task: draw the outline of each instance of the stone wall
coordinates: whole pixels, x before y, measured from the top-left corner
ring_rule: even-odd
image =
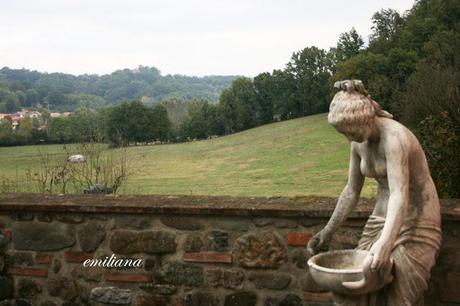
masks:
[[[207,306],[271,306],[332,305],[330,293],[324,292],[310,278],[307,265],[308,256],[305,247],[312,235],[324,226],[335,205],[335,199],[323,198],[232,198],[228,197],[96,196],[47,196],[27,195],[0,195],[0,301],[0,305],[35,305],[42,306],[65,305]],[[452,305],[460,302],[460,200],[443,201],[443,246],[425,301],[425,305]],[[372,208],[372,201],[362,200],[357,209],[331,242],[332,249],[352,248],[357,244],[363,225]],[[118,258],[141,258],[144,264],[141,268],[100,267],[83,267],[83,261],[92,258],[105,259],[113,254]]]

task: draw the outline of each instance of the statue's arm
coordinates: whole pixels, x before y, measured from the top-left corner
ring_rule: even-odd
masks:
[[[409,203],[409,155],[408,151],[410,146],[410,141],[403,141],[398,137],[393,142],[389,143],[385,146],[385,155],[387,163],[387,175],[390,193],[388,203],[387,212],[383,229],[380,237],[372,247],[370,251],[375,255],[370,268],[378,270],[385,267],[389,264],[391,252],[406,216]]]
[[[326,226],[323,230],[323,233],[326,238],[330,238],[338,229],[355,207],[358,202],[364,181],[364,177],[361,173],[360,168],[360,163],[361,159],[358,154],[354,143],[352,143],[351,148],[349,168],[348,181],[339,198],[338,202],[332,215]]]

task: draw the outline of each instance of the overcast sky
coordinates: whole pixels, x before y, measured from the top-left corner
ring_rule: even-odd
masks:
[[[380,8],[393,8],[402,13],[412,6],[414,0],[356,0],[352,1],[324,0],[259,0],[132,0],[128,1],[108,0],[0,0],[0,67],[24,68],[46,72],[62,72],[76,74],[90,73],[103,74],[122,68],[134,68],[140,65],[157,67],[163,74],[210,75],[239,75],[254,76],[261,72],[284,68],[293,52],[312,45],[327,49],[336,44],[339,34],[349,30],[354,26],[366,41],[371,29],[371,15]]]

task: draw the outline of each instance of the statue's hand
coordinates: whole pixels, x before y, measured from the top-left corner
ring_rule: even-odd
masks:
[[[311,256],[315,255],[321,252],[322,251],[327,251],[328,247],[329,239],[325,233],[323,232],[325,231],[320,231],[313,236],[308,243],[307,247],[307,251],[309,252]]]
[[[383,240],[378,239],[372,246],[369,252],[368,257],[372,257],[372,262],[369,268],[373,271],[387,270],[391,263],[390,256],[391,256],[392,244],[381,241]]]
[[[342,285],[349,290],[351,294],[360,295],[379,290],[385,285],[389,283],[393,280],[392,269],[393,265],[393,261],[390,257],[389,264],[382,269],[378,271],[372,269],[371,267],[374,260],[375,255],[369,254],[365,259],[363,263],[363,279],[358,281],[348,282],[343,282]]]

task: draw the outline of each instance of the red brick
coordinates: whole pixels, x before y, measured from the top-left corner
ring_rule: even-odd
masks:
[[[10,275],[21,276],[40,277],[47,277],[48,275],[48,271],[47,269],[33,268],[10,267],[7,271],[7,273],[12,274]]]
[[[9,238],[10,240],[12,237],[12,230],[10,228],[6,228],[2,230],[3,235]]]
[[[53,257],[53,255],[42,253],[37,253],[35,257],[35,262],[38,264],[48,265],[51,264]]]
[[[115,282],[124,282],[141,283],[152,282],[152,278],[150,275],[142,274],[121,274],[111,273],[106,276],[106,280],[108,281]]]
[[[92,259],[94,255],[93,253],[75,252],[67,252],[63,255],[65,255],[65,258],[66,262],[73,263],[82,263],[86,260],[88,259]]]
[[[290,232],[289,234],[288,232],[287,241],[288,245],[293,246],[301,246],[305,247],[309,241],[311,239],[312,235],[311,233],[297,232]]]
[[[226,263],[231,264],[232,260],[230,252],[215,252],[207,251],[209,252],[204,252],[186,253],[183,255],[182,260],[186,262],[193,262],[214,263]]]
[[[328,292],[324,293],[317,293],[309,292],[305,292],[304,295],[304,301],[307,302],[333,302],[333,297],[332,293]]]

